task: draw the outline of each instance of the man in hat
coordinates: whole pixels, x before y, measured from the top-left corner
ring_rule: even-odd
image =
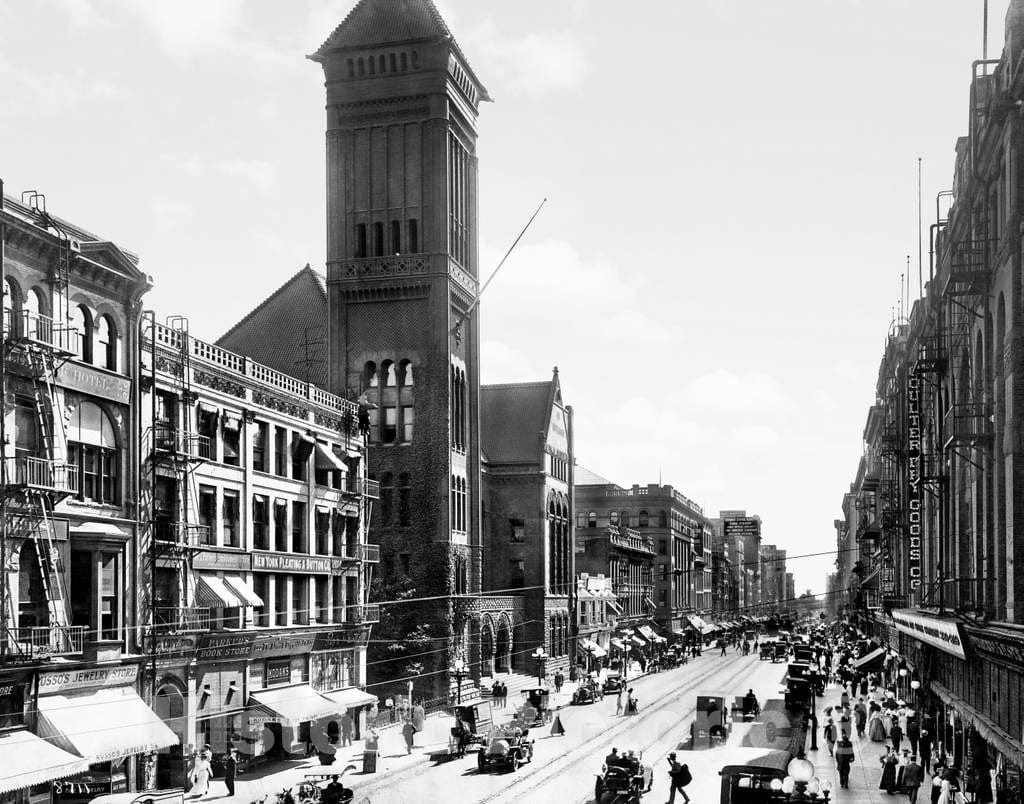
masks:
[[[670,782],[670,796],[667,804],[674,804],[675,796],[677,790],[682,796],[684,802],[688,803],[690,800],[684,788],[688,782],[689,772],[687,767],[678,763],[674,752],[668,755]]]
[[[923,769],[917,762],[916,755],[911,755],[908,764],[904,767],[903,778],[903,787],[908,796],[909,804],[916,804],[919,789],[923,781]]]

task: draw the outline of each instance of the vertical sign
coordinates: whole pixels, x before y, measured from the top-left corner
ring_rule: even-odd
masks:
[[[921,449],[920,380],[912,371],[908,376],[907,395],[907,499],[909,543],[908,548],[908,562],[909,590],[914,591],[920,590],[921,578],[922,493],[921,482],[922,457]]]

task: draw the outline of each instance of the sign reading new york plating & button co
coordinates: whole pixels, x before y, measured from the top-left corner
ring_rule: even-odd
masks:
[[[342,568],[345,564],[341,560],[328,557],[307,556],[279,553],[256,552],[252,556],[252,570],[259,570],[329,574]]]
[[[38,690],[40,695],[56,694],[79,690],[134,685],[138,676],[138,665],[133,664],[108,667],[98,667],[73,670],[41,673],[39,677]]]
[[[893,609],[892,616],[897,630],[911,636],[919,641],[933,646],[962,659],[966,658],[958,622],[929,616],[907,609]]]

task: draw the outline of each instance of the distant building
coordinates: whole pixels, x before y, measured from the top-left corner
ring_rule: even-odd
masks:
[[[576,592],[579,652],[577,656],[586,671],[596,671],[606,666],[610,655],[614,650],[612,639],[622,644],[622,640],[614,637],[621,609],[611,579],[602,574],[594,575],[579,573]]]

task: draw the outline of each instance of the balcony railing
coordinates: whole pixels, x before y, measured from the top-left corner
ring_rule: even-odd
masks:
[[[88,630],[86,626],[45,626],[14,628],[0,626],[0,655],[28,658],[37,658],[82,653],[85,635]]]
[[[55,461],[43,458],[22,455],[6,458],[6,473],[8,486],[16,487],[40,491],[58,492],[75,495],[78,491],[78,475],[74,466],[62,461]]]
[[[944,419],[945,447],[956,446],[983,446],[992,440],[993,430],[989,405],[972,403],[970,404],[955,404],[947,410]]]
[[[70,355],[78,354],[80,347],[80,340],[78,330],[65,324],[55,322],[52,318],[27,310],[18,310],[4,309],[3,314],[3,338],[9,341],[26,341],[34,344],[46,346],[57,351]]]
[[[187,548],[210,544],[211,529],[208,525],[204,525],[181,522],[157,521],[154,525],[154,537],[157,543]]]
[[[210,608],[204,607],[154,607],[154,627],[161,632],[193,632],[210,630],[212,622]]]
[[[362,544],[360,547],[360,557],[363,562],[372,563],[380,563],[380,546],[375,544]]]
[[[165,453],[181,454],[193,458],[207,460],[212,459],[211,439],[207,436],[200,435],[193,433],[187,433],[182,430],[171,425],[165,425],[157,424],[152,429],[152,446],[155,451]]]

